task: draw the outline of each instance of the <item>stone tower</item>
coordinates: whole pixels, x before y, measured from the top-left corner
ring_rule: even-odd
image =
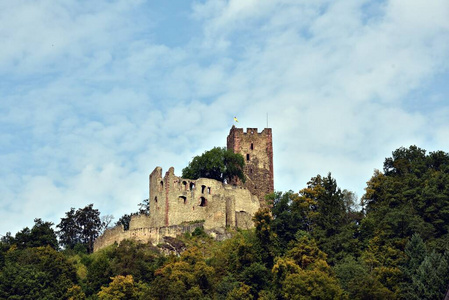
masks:
[[[244,157],[245,161],[244,173],[246,176],[246,182],[242,185],[247,188],[252,194],[257,195],[262,206],[266,206],[265,199],[265,195],[274,191],[273,164],[272,130],[271,128],[265,128],[259,134],[257,128],[248,128],[245,133],[242,128],[236,128],[233,125],[227,138],[227,149],[231,150],[235,153],[239,153]]]

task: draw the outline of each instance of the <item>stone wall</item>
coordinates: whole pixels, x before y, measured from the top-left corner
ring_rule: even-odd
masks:
[[[253,227],[252,217],[260,207],[259,199],[247,189],[240,186],[224,184],[212,179],[202,178],[195,180],[184,179],[174,175],[174,168],[170,168],[162,178],[162,168],[158,167],[150,174],[149,182],[150,196],[149,200],[150,210],[150,215],[137,215],[131,217],[129,229],[125,231],[121,225],[108,230],[94,242],[94,251],[115,243],[119,243],[125,239],[131,239],[143,242],[151,242],[156,245],[161,242],[164,236],[175,237],[186,232],[190,232],[200,226],[217,238],[221,238],[226,233],[222,230],[227,227],[238,227],[244,229],[248,229]]]
[[[176,237],[188,232],[193,232],[197,227],[203,228],[203,222],[191,224],[177,225],[156,228],[152,227],[135,228],[124,231],[122,225],[106,230],[103,235],[96,239],[94,246],[94,252],[115,243],[120,244],[121,241],[129,239],[144,243],[150,242],[154,245],[156,245],[163,242],[164,237]],[[132,216],[136,218],[140,216]]]
[[[259,209],[260,205],[257,197],[251,194],[249,190],[239,186],[228,185],[212,179],[202,178],[195,180],[184,179],[174,175],[174,169],[170,168],[162,178],[162,168],[157,167],[150,175],[150,203],[151,226],[158,227],[176,225],[186,222],[192,222],[200,220],[204,220],[204,228],[208,230],[213,228],[230,226],[231,227],[237,226],[235,214],[236,211],[243,211],[252,215]]]

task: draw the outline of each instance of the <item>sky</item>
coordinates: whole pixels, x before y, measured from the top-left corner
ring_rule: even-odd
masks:
[[[137,211],[139,202],[148,197],[148,176],[158,165],[165,171],[173,165],[177,176],[193,157],[216,146],[226,147],[226,138],[237,116],[239,128],[273,128],[275,190],[283,192],[305,188],[312,177],[331,173],[340,188],[352,191],[360,198],[375,169],[382,170],[384,161],[397,148],[415,145],[428,151],[449,151],[449,2],[445,0],[401,0],[379,1],[355,0],[253,0],[155,1],[133,0],[63,0],[17,0],[0,2],[0,235],[33,226],[35,217],[57,224],[71,208],[82,208],[91,203],[104,215],[113,215],[116,222],[123,214]]]

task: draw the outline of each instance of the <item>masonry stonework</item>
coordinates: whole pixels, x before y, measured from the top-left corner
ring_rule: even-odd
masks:
[[[261,132],[259,133],[257,128],[248,128],[245,133],[242,128],[235,128],[233,125],[227,138],[227,148],[235,153],[239,153],[244,157],[245,161],[244,173],[246,176],[246,182],[242,185],[249,190],[252,194],[257,195],[262,206],[266,206],[265,199],[265,195],[274,192],[273,161],[272,132],[271,128],[266,128]]]
[[[257,133],[257,128],[248,128],[246,132],[233,126],[227,139],[227,148],[244,156],[246,164],[244,170],[247,179],[245,183],[235,182],[227,184],[212,179],[202,178],[195,180],[186,179],[175,176],[173,166],[164,174],[161,167],[156,167],[149,176],[149,197],[150,215],[136,215],[131,217],[129,230],[124,230],[122,226],[117,226],[111,229],[107,229],[95,242],[94,247],[95,251],[126,239],[133,239],[140,242],[150,242],[156,244],[163,242],[164,237],[175,237],[187,232],[192,232],[195,228],[200,227],[218,239],[226,235],[225,231],[226,227],[248,229],[254,227],[252,218],[261,205],[265,205],[264,198],[265,194],[273,192],[273,157],[271,129],[266,127],[261,133]]]

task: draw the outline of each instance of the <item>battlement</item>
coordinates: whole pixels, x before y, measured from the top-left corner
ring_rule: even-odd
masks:
[[[230,133],[229,135],[235,134],[244,135],[252,135],[256,134],[261,135],[270,135],[270,137],[272,133],[272,129],[270,128],[265,128],[260,132],[258,132],[258,128],[247,128],[245,132],[243,128],[237,128],[234,126],[230,129]]]

